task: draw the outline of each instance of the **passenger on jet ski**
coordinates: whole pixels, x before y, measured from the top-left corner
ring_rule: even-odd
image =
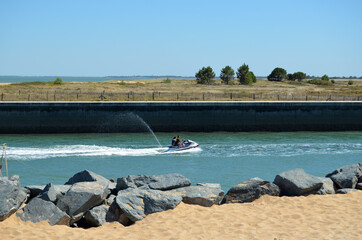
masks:
[[[177,146],[176,141],[177,138],[175,137],[177,136],[173,137],[172,142],[171,146],[172,145],[173,146]]]

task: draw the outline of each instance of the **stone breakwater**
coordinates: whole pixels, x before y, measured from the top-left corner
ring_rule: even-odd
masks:
[[[142,220],[150,214],[175,208],[181,202],[209,207],[213,205],[223,204],[252,202],[263,195],[280,196],[306,196],[312,194],[343,194],[352,191],[362,190],[362,163],[342,167],[328,174],[324,178],[313,176],[300,169],[295,169],[278,174],[272,183],[256,177],[243,182],[231,188],[225,195],[219,184],[213,183],[199,183],[192,186],[190,180],[179,174],[170,174],[149,176],[145,175],[134,175],[118,178],[116,183],[88,170],[77,173],[63,185],[55,185],[51,183],[44,185],[36,185],[21,187],[19,177],[15,175],[9,178],[5,177],[0,178],[0,221],[4,220],[14,213],[24,221],[38,222],[43,221],[48,221],[50,225],[64,225],[84,228],[101,226],[106,222],[118,222],[126,226]]]

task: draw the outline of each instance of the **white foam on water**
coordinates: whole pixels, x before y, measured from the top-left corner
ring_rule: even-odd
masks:
[[[46,158],[62,157],[101,156],[140,156],[157,155],[163,153],[167,148],[134,148],[112,147],[92,145],[71,145],[59,146],[60,145],[46,148],[15,147],[7,147],[7,154],[9,159],[20,160],[47,159]]]
[[[249,156],[286,156],[284,157],[293,156],[313,154],[318,154],[322,155],[327,154],[335,154],[358,153],[362,153],[362,143],[303,143],[287,144],[284,143],[280,144],[248,144],[227,146],[219,145],[215,145],[209,146],[210,153],[214,155],[218,155],[222,154],[228,157]],[[228,148],[230,149],[225,153],[224,150]]]

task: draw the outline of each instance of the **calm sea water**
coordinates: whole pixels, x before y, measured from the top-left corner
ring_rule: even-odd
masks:
[[[62,80],[64,82],[97,82],[113,80],[117,80],[121,81],[122,80],[127,81],[144,79],[148,79],[167,78],[167,77],[175,79],[196,79],[192,77],[169,76],[118,76],[112,77],[114,76],[106,77],[75,77],[59,76]],[[58,76],[0,76],[0,83],[9,83],[32,82],[38,81],[42,82],[50,82],[54,81],[57,77]]]
[[[88,169],[109,178],[116,178],[132,174],[144,174],[151,175],[155,174],[180,173],[189,178],[194,184],[200,182],[219,182],[226,191],[232,186],[253,177],[258,177],[272,181],[277,173],[295,168],[303,168],[306,172],[318,176],[323,176],[341,166],[358,162],[362,162],[362,132],[297,133],[180,133],[181,137],[191,139],[199,143],[202,148],[182,153],[164,154],[165,147],[159,147],[157,142],[151,133],[133,134],[75,134],[53,135],[0,135],[0,141],[8,144],[7,152],[8,156],[9,174],[18,174],[21,178],[22,185],[55,183],[64,184],[72,175],[81,170]],[[166,147],[170,142],[173,135],[164,133],[156,133],[161,144]]]

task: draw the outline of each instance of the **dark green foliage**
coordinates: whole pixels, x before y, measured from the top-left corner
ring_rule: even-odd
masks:
[[[220,78],[225,84],[229,84],[234,78],[235,73],[233,69],[229,66],[224,67],[221,71]]]
[[[316,85],[325,85],[329,86],[334,84],[330,82],[325,80],[319,79],[312,79],[308,81],[308,83]]]
[[[302,81],[302,80],[307,78],[306,74],[302,72],[296,72],[294,73],[293,74],[293,80],[295,80]]]
[[[196,79],[198,84],[208,84],[212,83],[214,76],[215,78],[215,73],[214,73],[212,68],[209,65],[208,67],[204,67],[198,71],[195,75]]]
[[[285,69],[277,67],[278,68],[275,68],[267,78],[270,81],[281,81],[287,78],[287,73]]]
[[[54,84],[59,85],[61,85],[63,82],[61,78],[56,78],[56,81],[55,79]]]
[[[329,81],[329,78],[326,74],[322,76],[321,79],[321,80],[325,81]]]
[[[249,71],[247,75],[247,78],[250,78],[252,83],[256,83],[257,80],[256,77],[252,71]]]
[[[335,84],[335,80],[332,79],[331,82],[333,84]]]
[[[237,73],[236,73],[240,83],[241,84],[247,85],[252,83],[253,82],[249,80],[251,79],[247,79],[247,75],[249,71],[249,67],[245,63],[237,69]]]
[[[348,83],[348,85],[353,85],[354,82],[351,80],[349,80]]]
[[[290,73],[288,74],[287,75],[287,79],[292,81],[296,80],[294,78],[294,75]]]

